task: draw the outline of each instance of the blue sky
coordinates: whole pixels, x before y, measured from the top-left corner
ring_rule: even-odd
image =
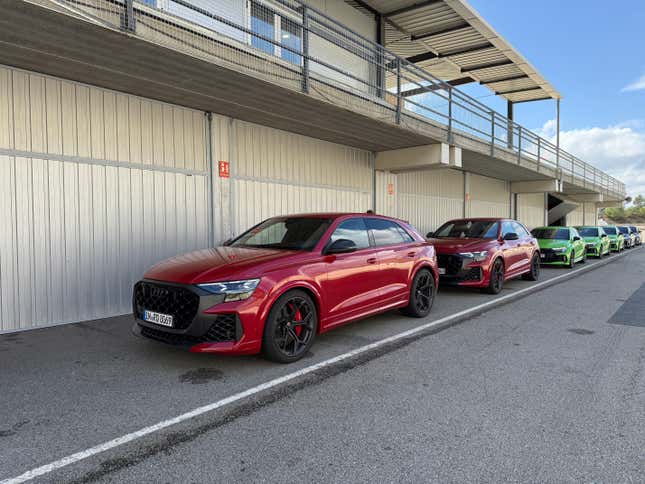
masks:
[[[610,3],[597,0],[543,0],[530,2],[523,0],[469,0],[470,4],[537,69],[562,94],[561,116],[562,144],[569,151],[623,179],[628,185],[629,195],[645,192],[645,0],[620,0]],[[555,117],[555,103],[551,101],[517,104],[515,111],[516,121],[529,128],[540,129],[547,135],[553,135],[552,126],[544,124]],[[504,113],[506,105],[481,86],[463,86],[464,90]]]

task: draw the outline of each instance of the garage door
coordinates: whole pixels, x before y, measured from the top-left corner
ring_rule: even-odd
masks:
[[[70,82],[0,67],[0,331],[22,329],[58,323],[100,318],[130,312],[131,286],[149,265],[165,257],[208,245],[208,191],[206,170],[205,122],[203,113]]]
[[[372,156],[370,152],[236,120],[230,126],[231,143],[230,166],[232,183],[230,188],[232,229],[233,234],[238,234],[270,216],[298,213],[335,211],[348,212],[363,212],[372,207]]]
[[[533,194],[517,194],[517,214],[518,220],[525,224],[530,229],[537,227],[543,226],[545,222],[545,197],[544,193],[537,193]]]
[[[469,186],[468,216],[473,217],[510,217],[510,192],[509,183],[505,181],[481,176],[472,174],[474,175],[470,175]]]
[[[462,172],[448,169],[402,173],[397,176],[398,194],[398,216],[408,221],[424,234],[432,230],[436,230],[443,222],[453,218],[459,218],[463,216],[464,201],[463,197],[464,189],[464,176]]]

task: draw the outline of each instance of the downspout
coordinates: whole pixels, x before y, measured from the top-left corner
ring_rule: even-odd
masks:
[[[206,141],[207,147],[208,185],[209,183],[208,192],[208,246],[213,248],[215,239],[214,206],[214,165],[213,158],[212,135],[212,113],[208,112],[206,114]]]

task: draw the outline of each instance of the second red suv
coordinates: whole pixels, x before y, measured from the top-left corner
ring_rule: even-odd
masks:
[[[540,268],[539,246],[536,240],[524,225],[514,220],[497,218],[472,218],[452,220],[447,222],[434,232],[426,234],[436,249],[441,283],[482,288],[488,293],[497,294],[502,290],[504,281],[520,276],[528,280],[538,280]]]

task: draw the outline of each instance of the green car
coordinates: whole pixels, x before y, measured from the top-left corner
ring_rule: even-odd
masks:
[[[565,265],[572,268],[578,262],[586,262],[586,245],[574,227],[540,227],[532,230],[532,234],[538,241],[540,249],[541,263],[551,265]]]
[[[610,250],[613,252],[620,252],[624,250],[625,246],[625,242],[624,235],[620,233],[620,232],[616,226],[611,225],[602,227],[604,232],[606,233],[609,239],[610,243]]]
[[[586,245],[586,249],[587,255],[599,258],[610,253],[610,242],[609,238],[602,227],[594,226],[581,226],[576,228]]]

